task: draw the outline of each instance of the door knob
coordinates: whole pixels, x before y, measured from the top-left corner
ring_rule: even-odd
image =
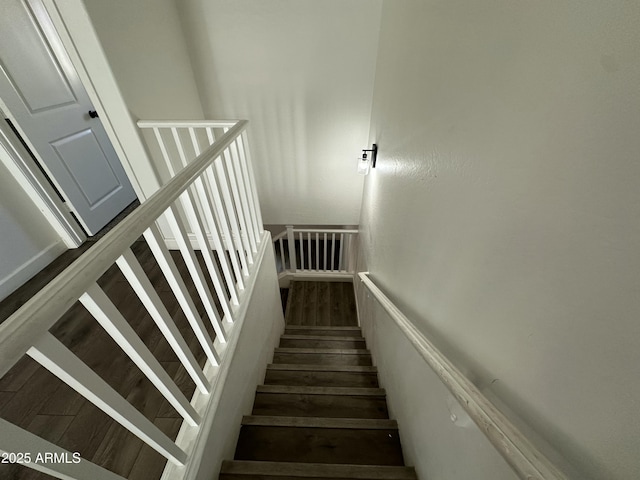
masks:
[[[99,115],[98,114],[95,110],[90,110],[88,113],[91,118],[98,118]]]

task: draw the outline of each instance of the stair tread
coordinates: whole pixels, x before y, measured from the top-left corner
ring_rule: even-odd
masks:
[[[269,385],[260,385],[256,388],[258,393],[272,393],[295,394],[322,395],[335,395],[358,396],[386,396],[385,390],[381,388],[346,387],[303,386]]]
[[[319,428],[338,429],[378,429],[393,430],[397,429],[397,423],[395,420],[383,419],[365,419],[343,418],[309,417],[266,416],[256,415],[243,416],[242,425],[283,427]]]
[[[284,329],[301,330],[332,330],[341,331],[339,330],[346,331],[361,331],[361,327],[349,326],[316,326],[294,325],[286,325]]]
[[[280,339],[291,340],[307,340],[330,341],[350,341],[365,342],[365,339],[363,337],[341,336],[332,336],[312,335],[290,334],[283,334]]]
[[[292,476],[314,478],[342,478],[374,480],[413,480],[417,478],[413,467],[366,465],[334,464],[308,463],[282,462],[256,461],[247,461],[236,460],[232,461],[223,461],[221,473],[228,474],[260,475],[271,476]]]
[[[270,364],[266,367],[269,370],[310,371],[333,372],[345,372],[368,373],[377,373],[377,368],[374,366],[363,366],[341,365],[331,365],[309,364],[287,364],[284,363],[280,364]]]
[[[328,348],[313,348],[279,347],[275,349],[275,353],[309,354],[344,355],[370,355],[369,350],[365,349],[350,349],[338,348],[334,349]]]

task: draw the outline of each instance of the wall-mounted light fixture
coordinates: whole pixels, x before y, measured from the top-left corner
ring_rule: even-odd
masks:
[[[363,175],[367,175],[371,168],[375,168],[376,163],[377,151],[377,145],[373,144],[371,149],[363,149],[363,154],[358,160],[358,166],[357,170],[359,174]],[[371,156],[369,157],[366,152],[371,152]]]

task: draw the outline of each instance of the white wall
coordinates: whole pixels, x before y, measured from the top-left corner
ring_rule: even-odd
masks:
[[[61,239],[42,214],[6,168],[0,160],[0,300],[2,300],[52,261],[66,249]],[[3,149],[0,154],[7,157],[9,162],[8,155]]]
[[[405,463],[415,467],[418,478],[429,480],[517,480],[517,476],[449,392],[438,376],[428,365],[380,304],[357,278],[355,282],[360,323],[377,368],[380,385],[386,389],[390,417],[398,422],[400,436]],[[450,417],[456,415],[455,421]]]
[[[263,209],[263,222],[271,224],[356,224],[359,216],[363,179],[356,174],[356,158],[367,143],[381,0],[182,0],[177,2],[190,50],[206,118],[245,118],[250,120],[249,132],[259,195]]]
[[[97,34],[115,80],[133,120],[186,119],[202,119],[203,115],[199,96],[176,5],[173,0],[111,0],[107,2],[99,0],[83,0],[91,21]],[[154,164],[162,179],[167,180],[169,176],[159,153],[151,150]],[[140,172],[140,176],[145,176],[145,165],[135,165]],[[147,193],[151,193],[156,187],[145,184]]]
[[[137,119],[202,119],[202,111],[186,45],[176,6],[173,0],[110,0],[106,2],[99,0],[83,0],[131,113]]]
[[[536,430],[582,473],[578,477],[616,480],[640,478],[640,418],[638,414],[640,349],[640,190],[637,183],[640,176],[640,61],[640,3],[619,1],[470,1],[386,1],[383,6],[370,139],[379,143],[379,166],[367,177],[363,201],[360,270],[371,270],[374,279],[410,318],[474,380]],[[449,478],[439,473],[429,479]]]

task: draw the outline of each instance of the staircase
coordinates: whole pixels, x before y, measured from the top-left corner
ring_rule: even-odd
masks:
[[[306,323],[290,307],[297,304],[312,305],[314,299],[303,296],[305,291],[330,291],[325,288],[319,289],[300,287],[301,282],[294,282],[289,296],[286,329],[274,354],[273,364],[268,366],[263,386],[258,386],[252,414],[243,418],[234,460],[223,462],[220,480],[327,479],[416,479],[414,468],[405,467],[396,422],[389,419],[384,390],[378,387],[377,373],[359,327],[326,325],[294,325],[290,323]]]

